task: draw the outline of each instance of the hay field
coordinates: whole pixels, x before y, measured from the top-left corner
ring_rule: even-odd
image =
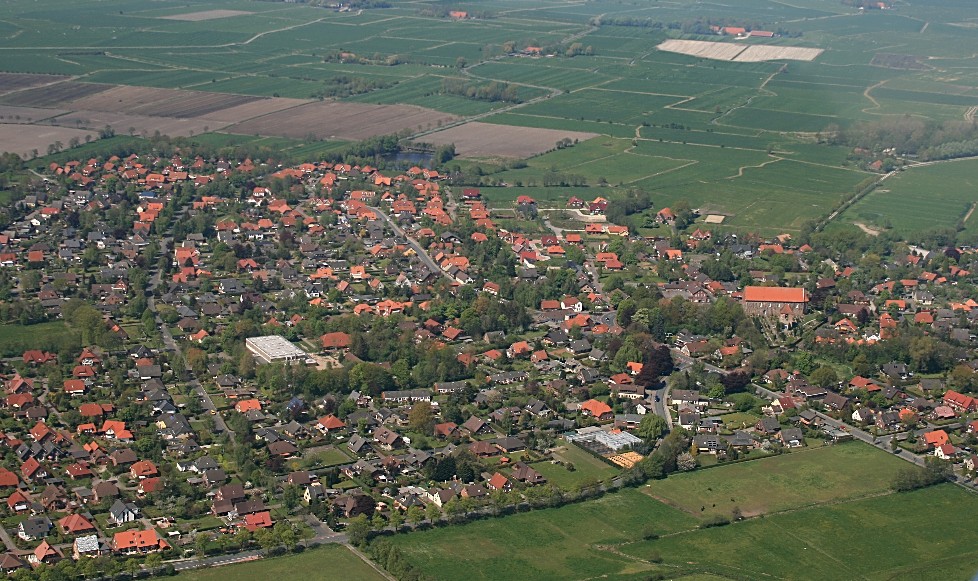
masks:
[[[822,49],[813,48],[763,45],[740,45],[722,42],[670,39],[656,46],[661,51],[677,53],[708,59],[738,62],[761,62],[777,60],[789,60],[812,61],[822,53]]]
[[[670,39],[657,46],[659,50],[689,55],[701,58],[707,58],[715,60],[720,60],[731,61],[746,48],[745,46],[728,43],[688,40]]]
[[[84,128],[97,132],[107,126],[111,126],[119,135],[128,134],[147,136],[152,135],[157,131],[164,135],[184,137],[222,129],[231,123],[203,118],[183,118],[137,115],[103,111],[79,110],[45,120],[44,124],[73,128]]]
[[[286,110],[273,113],[234,125],[226,130],[232,133],[270,135],[297,138],[303,138],[311,134],[321,138],[360,140],[379,135],[393,134],[405,129],[415,130],[434,127],[438,124],[454,121],[454,116],[421,107],[400,105],[374,105],[344,102],[313,102]]]
[[[7,124],[0,124],[0,144],[2,144],[2,150],[16,153],[26,159],[32,158],[31,151],[35,149],[43,156],[46,152],[48,146],[59,141],[66,147],[72,138],[77,137],[83,142],[87,135],[97,140],[98,132],[73,128],[39,125]]]
[[[422,140],[436,145],[455,144],[457,155],[464,157],[500,157],[521,158],[536,155],[554,148],[557,142],[565,138],[582,141],[595,137],[595,133],[511,126],[476,122],[470,122],[425,136]]]
[[[69,109],[114,112],[163,117],[200,117],[213,112],[259,100],[259,97],[204,92],[129,86],[118,86],[107,91],[79,99],[68,104]]]
[[[7,123],[26,124],[39,121],[67,113],[68,111],[62,110],[32,107],[24,107],[5,105],[0,105],[0,121]]]
[[[736,62],[760,62],[776,60],[785,60],[812,61],[822,53],[823,49],[814,48],[762,45],[752,45],[736,56],[733,60]]]
[[[202,116],[206,119],[229,123],[236,123],[241,121],[300,106],[309,102],[308,100],[277,97],[265,98],[210,112]]]

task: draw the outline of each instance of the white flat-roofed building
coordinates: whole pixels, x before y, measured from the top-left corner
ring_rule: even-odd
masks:
[[[271,335],[250,338],[246,338],[246,348],[263,363],[282,362],[300,362],[306,364],[315,364],[315,360],[308,354],[280,335]]]

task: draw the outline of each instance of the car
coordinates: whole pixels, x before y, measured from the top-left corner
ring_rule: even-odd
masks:
[[[209,412],[211,415],[215,415],[217,414],[217,410],[216,409],[213,409],[209,410]]]
[[[894,455],[895,454],[899,454],[903,451],[902,450],[901,448],[897,448],[892,451]]]
[[[660,402],[660,397],[657,395],[654,396],[654,401],[656,402]]]

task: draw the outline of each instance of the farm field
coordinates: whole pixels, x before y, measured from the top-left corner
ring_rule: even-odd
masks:
[[[475,122],[471,122],[423,136],[420,140],[437,145],[455,144],[458,155],[465,157],[489,158],[506,157],[524,158],[532,156],[555,148],[557,142],[566,139],[584,141],[597,135],[585,132],[521,127],[511,127]]]
[[[891,228],[906,234],[941,228],[952,227],[965,216],[976,201],[975,190],[978,185],[978,161],[972,158],[938,163],[924,167],[910,168],[887,179],[875,190],[863,198],[837,218],[840,223],[861,223],[874,228]],[[966,230],[978,232],[978,218],[973,213],[965,223]]]
[[[542,207],[551,207],[550,201],[564,202],[572,195],[588,199],[598,196],[606,197],[616,188],[635,188],[650,193],[655,211],[683,199],[705,212],[728,215],[725,226],[747,228],[766,233],[797,232],[805,222],[823,215],[844,196],[851,194],[855,185],[872,174],[842,166],[843,153],[822,147],[818,158],[813,156],[811,146],[785,139],[776,144],[770,141],[771,155],[764,149],[719,146],[700,143],[661,142],[657,139],[617,139],[598,137],[569,148],[550,152],[527,161],[527,167],[492,174],[492,178],[505,182],[512,187],[482,187],[482,196],[491,207],[508,206],[519,195],[526,194],[536,198]],[[545,177],[577,175],[587,179],[587,187],[544,187]],[[598,186],[600,178],[605,178],[611,187]],[[714,133],[702,133],[708,140]]]
[[[906,463],[858,442],[680,474],[652,483],[650,488],[672,493],[689,506],[678,509],[656,501],[643,493],[647,488],[622,490],[595,501],[392,537],[391,541],[425,574],[438,579],[574,579],[644,579],[663,571],[668,578],[697,579],[809,578],[830,579],[928,579],[928,571],[941,572],[940,578],[964,578],[973,571],[976,537],[966,519],[978,502],[969,492],[949,484],[910,493],[892,493],[887,489],[894,473]],[[699,528],[699,524],[716,513],[699,510],[699,503],[713,494],[738,497],[778,512],[716,528]],[[650,532],[659,536],[653,540],[641,540]],[[936,542],[941,546],[939,551],[928,550]],[[907,554],[896,554],[906,546]]]
[[[271,113],[230,127],[227,131],[236,133],[267,135],[272,134],[285,137],[300,138],[310,134],[320,138],[359,140],[378,135],[393,134],[405,129],[430,129],[440,124],[453,121],[455,117],[432,110],[402,105],[378,105],[332,102],[314,102],[284,111]]]
[[[731,5],[599,0],[584,4],[558,0],[465,2],[464,9],[489,18],[449,19],[430,1],[340,12],[301,3],[211,2],[80,0],[68,6],[49,0],[12,0],[0,29],[0,103],[68,112],[52,122],[82,135],[54,134],[48,125],[3,143],[22,152],[91,133],[103,122],[124,133],[186,135],[220,131],[294,139],[331,138],[330,145],[308,143],[310,156],[331,149],[333,142],[408,130],[426,142],[454,143],[463,156],[504,158],[537,156],[551,148],[558,135],[525,128],[636,140],[631,150],[574,169],[607,181],[606,198],[621,188],[641,187],[666,204],[681,199],[726,214],[730,228],[797,231],[805,221],[821,217],[868,174],[852,170],[837,149],[815,144],[817,135],[833,127],[906,114],[940,121],[969,119],[978,103],[978,56],[970,49],[978,40],[978,30],[942,4],[901,5],[898,10],[864,10],[834,0],[752,0]],[[777,31],[780,37],[739,39],[668,24],[698,19]],[[322,116],[337,106],[394,106],[373,111],[370,117]],[[516,97],[490,103],[474,89],[506,86]],[[503,177],[507,183],[537,181],[538,166]],[[446,78],[460,81],[473,88],[468,96],[446,92]],[[553,57],[535,56],[528,46],[556,47]],[[470,123],[431,133],[448,120]],[[956,211],[934,215],[941,224]]]
[[[788,454],[691,473],[673,475],[667,479],[653,482],[640,489],[651,496],[691,514],[703,517],[718,516],[729,517],[736,506],[747,517],[866,496],[886,492],[894,475],[906,466],[906,462],[860,442],[812,449],[799,449]]]
[[[393,537],[391,541],[403,551],[405,557],[427,575],[440,580],[463,579],[583,579],[604,575],[635,574],[656,569],[653,565],[638,563],[595,547],[639,540],[645,526],[652,525],[663,534],[687,530],[696,524],[693,518],[633,490],[625,490],[598,499],[555,509],[549,509]]]
[[[182,581],[223,581],[230,579],[245,581],[265,581],[269,579],[292,577],[298,571],[304,571],[306,576],[311,579],[336,578],[352,581],[379,581],[385,578],[345,547],[338,545],[328,545],[296,554],[291,554],[283,557],[264,559],[246,563],[201,570],[182,572],[176,578]],[[326,576],[318,576],[317,571]]]
[[[66,147],[73,138],[78,138],[80,142],[84,142],[86,136],[97,139],[97,132],[74,128],[8,123],[0,123],[0,140],[5,150],[16,153],[26,160],[33,157],[32,150],[37,150],[41,156],[46,152],[49,145],[59,142]]]
[[[831,580],[868,579],[911,580],[972,578],[978,568],[975,547],[978,537],[970,523],[970,516],[978,506],[978,500],[970,493],[949,483],[940,486],[911,492],[887,495],[753,519],[718,528],[700,529],[618,547],[626,554],[641,559],[662,558],[662,565],[735,579],[754,578],[790,579],[805,578]]]

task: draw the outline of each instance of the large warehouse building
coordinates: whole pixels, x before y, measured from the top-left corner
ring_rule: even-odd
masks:
[[[311,365],[317,363],[311,356],[280,335],[271,335],[267,336],[254,337],[246,339],[246,348],[261,362],[267,363],[278,362],[298,362]]]

